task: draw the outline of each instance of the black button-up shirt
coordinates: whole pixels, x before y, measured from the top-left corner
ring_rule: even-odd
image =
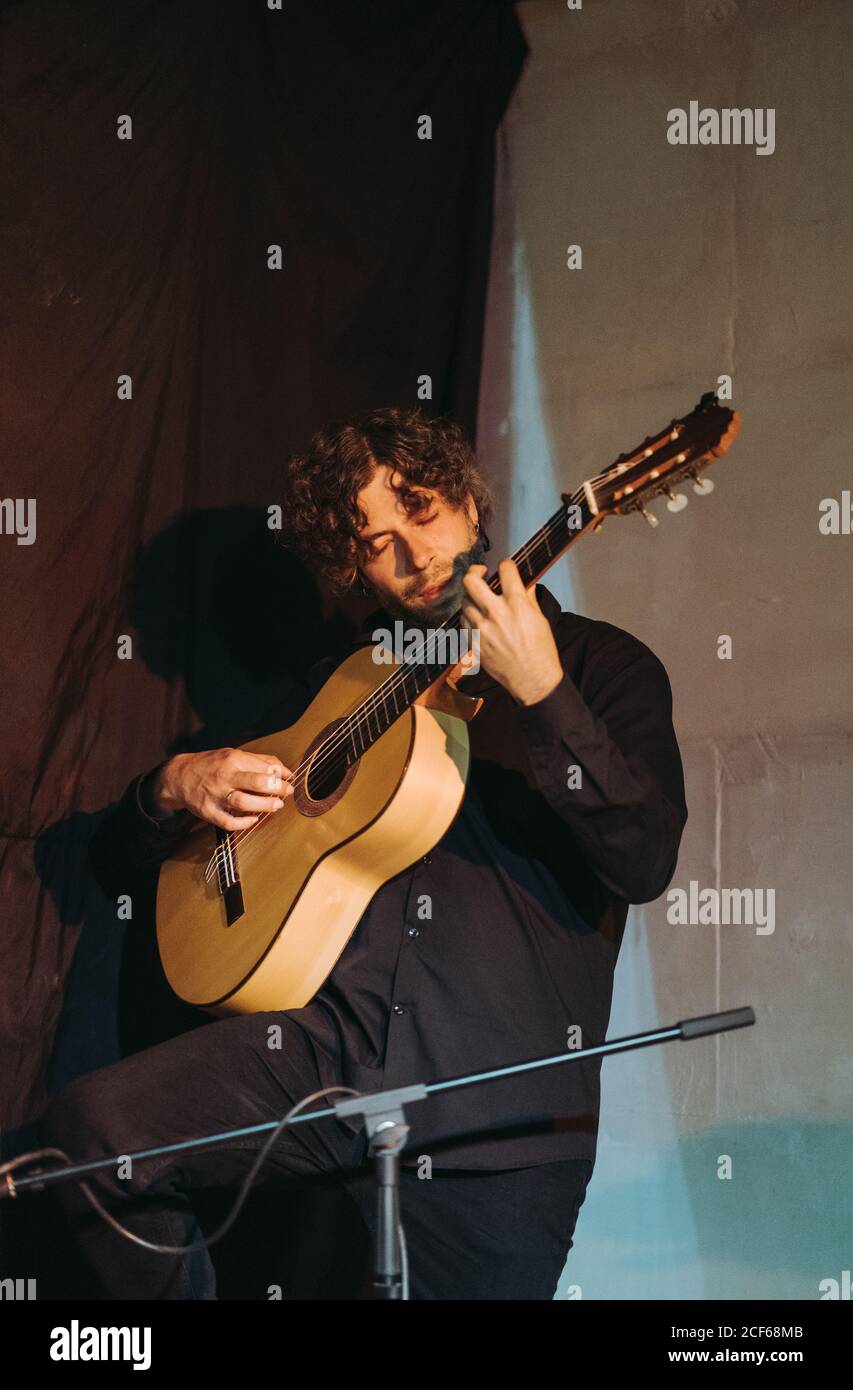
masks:
[[[649,902],[661,895],[672,878],[687,813],[680,755],[671,720],[671,691],[665,668],[647,646],[618,627],[562,611],[552,595],[538,584],[538,600],[553,629],[565,675],[551,695],[524,708],[484,670],[461,681],[460,691],[483,696],[485,704],[468,727],[473,759],[463,803],[453,824],[431,852],[378,889],[326,983],[306,1007],[287,1012],[310,1035],[325,1084],[340,1082],[365,1091],[444,1079],[600,1043],[605,1039],[611,1003],[613,975],[629,904]],[[438,1094],[407,1108],[410,1137],[404,1164],[429,1153],[436,1168],[509,1168],[574,1157],[594,1158],[598,1124],[600,1059],[590,1059]],[[106,891],[121,891],[115,869],[151,866],[167,855],[192,819],[187,811],[158,822],[145,809],[144,775],[135,779],[93,842],[91,860]],[[309,673],[306,704],[338,663],[327,659]],[[254,737],[294,721],[290,717],[255,728]],[[378,614],[366,626],[391,625],[387,615]]]

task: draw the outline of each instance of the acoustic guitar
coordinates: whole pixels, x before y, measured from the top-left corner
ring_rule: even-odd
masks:
[[[373,646],[362,647],[344,660],[298,720],[284,731],[241,745],[250,751],[275,755],[290,770],[294,791],[279,811],[262,816],[252,827],[232,833],[199,821],[160,869],[156,911],[159,952],[170,985],[181,999],[217,1015],[298,1008],[307,1004],[329,975],[374,894],[387,881],[426,854],[446,832],[462,804],[469,764],[468,723],[483,702],[457,688],[465,667],[446,656],[452,644],[433,636],[416,652],[378,663]],[[709,392],[693,411],[586,481],[512,557],[527,588],[586,532],[600,528],[607,516],[640,512],[653,526],[659,523],[646,504],[663,492],[672,511],[681,510],[688,500],[673,487],[690,476],[698,493],[713,491],[713,482],[699,472],[731,447],[741,419]],[[435,632],[465,627],[459,612]],[[501,592],[497,575],[487,581],[493,592]]]

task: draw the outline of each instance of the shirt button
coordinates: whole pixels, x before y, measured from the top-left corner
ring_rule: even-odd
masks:
[[[397,1015],[403,1015],[407,1012],[405,1008],[397,1004],[393,1005],[393,1012]]]
[[[415,927],[410,927],[408,930],[408,935],[411,937],[417,937],[419,934],[419,929]]]
[[[432,863],[431,855],[428,854],[423,856],[422,862],[426,865],[428,865]]]

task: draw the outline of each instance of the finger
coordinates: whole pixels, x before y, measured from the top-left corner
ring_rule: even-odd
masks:
[[[210,823],[228,831],[235,831],[252,827],[258,822],[259,817],[255,815],[247,817],[236,817],[223,812],[220,808],[216,808],[203,818]]]
[[[240,790],[233,790],[230,794],[223,798],[223,810],[232,816],[269,814],[281,809],[286,801],[280,797],[254,795]]]
[[[236,790],[263,795],[279,795],[284,796],[292,794],[294,790],[290,770],[284,767],[282,777],[277,768],[271,768],[264,772],[238,772],[233,774],[233,780],[232,784]]]
[[[486,568],[471,566],[463,577],[463,584],[470,598],[484,614],[488,614],[490,606],[494,606],[496,596],[482,577],[474,572],[476,568]]]
[[[265,777],[272,773],[277,773],[282,780],[289,775],[289,771],[279,758],[272,755],[252,753],[246,750],[235,749],[227,761],[228,772],[248,773],[253,775]]]
[[[516,563],[510,558],[505,558],[499,562],[498,570],[503,595],[510,599],[524,598],[527,594]]]
[[[486,615],[472,604],[467,604],[462,606],[460,611],[463,617],[466,629],[473,632],[480,630]]]
[[[466,573],[467,575],[482,579],[485,583],[488,572],[488,567],[482,564],[470,565]],[[485,585],[488,589],[488,584]]]

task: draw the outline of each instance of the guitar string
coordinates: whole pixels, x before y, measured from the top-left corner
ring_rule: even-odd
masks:
[[[375,702],[380,695],[384,706],[386,695],[405,685],[411,672],[430,662],[423,660],[423,654],[432,641],[430,636],[422,649],[406,662],[369,696],[343,722],[347,729],[340,728],[296,767],[284,781],[293,786],[312,761],[319,762],[321,755],[327,771],[337,770],[338,763],[328,763],[329,751],[341,748],[350,741],[351,733],[366,724],[369,732],[370,713],[376,713]],[[217,846],[206,867],[205,878],[207,882],[238,845],[244,844],[278,812],[263,812],[254,824],[241,831],[227,833],[232,837],[228,843]],[[563,523],[564,514],[562,508],[512,557],[516,563],[522,563],[538,550]],[[581,503],[585,496],[585,484],[569,497],[571,504]],[[614,464],[609,469],[586,482],[590,485],[613,475]],[[635,463],[643,460],[641,455],[618,466],[623,473]],[[672,441],[671,429],[658,444],[659,448]],[[435,632],[436,640],[451,619],[447,618]],[[488,583],[490,588],[499,579],[496,574]],[[362,710],[367,712],[362,718]]]

